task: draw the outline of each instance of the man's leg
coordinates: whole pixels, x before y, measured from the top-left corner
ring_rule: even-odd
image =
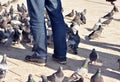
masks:
[[[45,0],[45,6],[48,12],[51,22],[53,34],[54,47],[54,51],[53,58],[54,58],[58,59],[62,61],[66,61],[66,52],[67,48],[66,41],[66,28],[63,16],[61,11],[62,7],[61,6],[61,0]]]
[[[30,26],[31,32],[33,36],[34,40],[34,45],[33,49],[34,55],[32,56],[33,58],[36,57],[46,58],[47,54],[47,49],[46,34],[46,30],[44,24],[44,0],[27,0],[28,10],[30,18]],[[29,57],[27,56],[29,60],[30,56]]]

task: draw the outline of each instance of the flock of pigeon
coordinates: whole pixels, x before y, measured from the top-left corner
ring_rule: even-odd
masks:
[[[31,33],[30,32],[29,17],[27,9],[23,2],[20,6],[20,4],[17,4],[17,10],[16,8],[15,10],[11,4],[18,0],[14,0],[10,1],[6,2],[8,3],[1,4],[1,1],[0,4],[0,43],[7,47],[11,46],[13,44],[19,44],[22,42],[28,43],[32,43],[33,42],[33,38]],[[99,58],[99,56],[95,49],[93,49],[90,54],[89,57],[89,59],[86,59],[82,66],[78,69],[69,77],[65,77],[63,71],[62,67],[58,67],[60,68],[54,73],[49,76],[42,75],[41,78],[42,78],[42,82],[49,82],[47,81],[54,82],[84,82],[84,78],[87,76],[88,70],[88,66],[91,62],[92,65],[94,62],[94,65]],[[66,28],[67,32],[66,35],[66,39],[68,46],[72,52],[74,54],[78,54],[78,46],[80,42],[80,38],[79,31],[80,25],[83,25],[87,23],[86,21],[87,19],[86,17],[87,9],[85,9],[81,12],[78,12],[73,9],[71,12],[66,15],[65,14],[65,18],[69,18],[73,17],[73,18],[69,26],[66,22]],[[113,15],[117,12],[119,12],[118,8],[114,5],[113,9],[107,14],[100,18],[96,24],[94,26],[91,33],[87,36],[89,40],[92,39],[98,38],[101,34],[103,29],[103,26],[109,25],[111,22],[113,18]],[[50,19],[45,9],[45,23],[47,31],[47,35],[48,45],[53,41],[52,34],[52,27]],[[3,58],[0,64],[0,78],[5,78],[7,69],[6,56],[4,53]],[[104,82],[101,74],[101,70],[100,67],[92,77],[91,76],[90,82]],[[28,81],[26,82],[35,82],[33,78],[31,73],[28,77]],[[103,18],[106,19],[105,21],[101,22],[102,17]],[[11,5],[10,9],[7,9],[8,5],[9,6]],[[120,59],[118,59],[119,65],[120,63]],[[120,64],[119,67],[120,69]]]
[[[41,76],[42,81],[38,81],[41,82],[84,82],[84,78],[85,78],[89,77],[87,76],[88,72],[88,69],[89,59],[86,59],[80,69],[79,67],[73,74],[72,73],[70,77],[67,77],[64,75],[63,68],[60,66],[57,71],[52,74],[48,76],[42,75]],[[95,74],[91,76],[90,81],[91,82],[104,82],[101,72],[101,71],[100,67],[99,69],[97,69]],[[31,73],[30,75],[29,73],[27,82],[35,82],[35,81],[33,77]]]

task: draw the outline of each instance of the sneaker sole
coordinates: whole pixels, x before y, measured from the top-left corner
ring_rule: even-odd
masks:
[[[46,66],[46,63],[42,63],[33,61],[29,61],[25,60],[25,62],[36,65],[41,66]]]
[[[52,59],[57,62],[59,62],[57,63],[64,65],[68,63],[66,61],[60,62],[58,59],[54,58]]]

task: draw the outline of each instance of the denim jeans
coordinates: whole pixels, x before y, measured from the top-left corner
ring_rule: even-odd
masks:
[[[33,35],[34,42],[34,46],[33,49],[35,53],[39,56],[47,56],[47,46],[46,31],[44,19],[44,9],[45,7],[47,11],[51,21],[52,27],[53,36],[54,48],[54,56],[57,58],[66,59],[66,52],[67,48],[66,43],[66,29],[64,20],[61,10],[62,9],[61,4],[61,0],[27,0],[28,10],[30,18],[30,26],[31,32]]]

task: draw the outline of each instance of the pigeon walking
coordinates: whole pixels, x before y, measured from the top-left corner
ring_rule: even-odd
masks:
[[[99,59],[99,55],[97,53],[95,49],[93,49],[89,56],[90,62],[92,64],[96,64],[97,59]]]
[[[47,79],[52,82],[62,82],[64,78],[63,68],[60,66],[57,71],[58,72],[56,72],[49,76],[47,76]]]
[[[95,74],[91,77],[90,82],[104,82],[101,72],[101,71],[100,67]]]
[[[0,64],[0,79],[3,78],[5,78],[6,74],[6,73],[8,69],[6,58],[7,57],[6,54],[4,54]]]

